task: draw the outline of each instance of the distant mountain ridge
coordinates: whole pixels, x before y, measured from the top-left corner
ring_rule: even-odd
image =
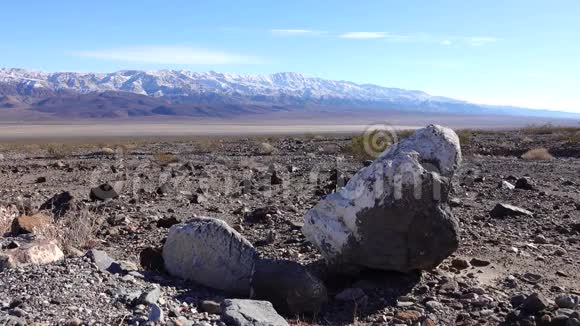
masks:
[[[469,114],[517,115],[579,118],[577,114],[551,111],[480,105],[445,97],[431,95],[421,91],[384,87],[368,84],[358,84],[346,81],[336,81],[310,77],[297,73],[277,73],[269,75],[232,74],[213,72],[200,72],[167,70],[151,71],[128,70],[109,73],[40,72],[12,68],[0,68],[0,109],[23,110],[61,117],[88,118],[105,118],[151,116],[218,116],[223,117],[313,108],[331,108],[339,112],[344,108],[356,108],[418,112]]]

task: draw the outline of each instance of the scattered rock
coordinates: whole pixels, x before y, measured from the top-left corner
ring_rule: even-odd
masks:
[[[149,312],[147,320],[150,322],[163,322],[164,318],[164,315],[162,309],[156,304],[151,304],[149,307]]]
[[[205,300],[201,302],[200,307],[201,311],[203,311],[212,314],[217,314],[217,315],[221,314],[221,304],[214,301],[209,300]]]
[[[556,305],[560,308],[565,308],[574,309],[580,302],[580,298],[577,296],[570,295],[566,294],[561,294],[563,295],[558,295],[555,299],[555,301]]]
[[[39,213],[32,216],[21,216],[14,219],[11,228],[11,235],[16,236],[22,234],[27,234],[31,233],[38,234],[42,234],[48,232],[52,225],[51,226],[52,219],[49,217],[41,213]]]
[[[250,284],[257,254],[252,245],[236,231],[223,221],[212,218],[195,218],[186,223],[175,225],[171,228],[163,248],[163,257],[166,270],[172,275],[186,279],[192,280],[207,286],[242,295],[250,295]]]
[[[547,303],[545,299],[541,295],[537,293],[534,293],[529,296],[523,301],[521,306],[523,311],[529,314],[535,314],[543,310],[547,307]]]
[[[256,262],[255,269],[252,279],[252,297],[256,299],[270,301],[278,311],[289,312],[295,314],[309,312],[318,312],[327,300],[327,291],[325,285],[317,278],[310,273],[301,265],[293,261],[261,259]]]
[[[451,263],[452,267],[457,268],[455,269],[461,270],[469,268],[470,266],[469,262],[465,259],[457,258],[458,259],[453,259]]]
[[[507,204],[502,203],[498,203],[490,212],[490,216],[493,218],[502,218],[510,216],[533,216],[533,213],[529,211],[519,207]]]
[[[247,300],[235,299],[226,299],[222,306],[222,313],[221,317],[222,321],[229,325],[238,326],[287,326],[289,325],[274,309],[271,303],[266,301]]]
[[[95,249],[92,249],[87,252],[86,256],[93,262],[100,271],[114,273],[122,273],[121,265],[112,258],[104,251]]]
[[[507,181],[503,180],[503,182],[502,180],[498,186],[499,190],[500,189],[512,190],[515,189],[515,185],[512,184]]]
[[[249,214],[246,216],[246,220],[251,223],[261,223],[265,222],[274,215],[276,215],[279,213],[278,209],[274,206],[268,206],[264,207],[261,207],[254,210]]]
[[[518,179],[515,185],[516,190],[517,189],[530,190],[535,190],[536,188],[535,184],[533,182],[530,178],[526,177],[525,177]]]
[[[273,154],[276,150],[276,148],[275,147],[268,143],[260,143],[258,147],[257,153],[260,155],[269,155]]]
[[[154,288],[148,291],[142,293],[142,294],[139,299],[139,302],[143,304],[149,305],[156,304],[158,301],[161,295],[161,291],[159,287],[154,287]]]
[[[56,221],[62,216],[66,214],[71,208],[74,198],[69,192],[64,192],[59,194],[58,194],[49,199],[40,206],[39,210],[43,211],[44,210],[50,210],[54,217]]]
[[[175,192],[171,183],[167,182],[165,183],[164,183],[159,187],[157,188],[156,193],[160,195],[166,195],[171,194]]]
[[[271,185],[279,185],[283,184],[283,179],[279,176],[277,171],[275,169],[272,173],[271,178]]]
[[[49,264],[60,260],[64,258],[64,254],[60,248],[56,240],[40,239],[27,240],[23,239],[16,248],[11,249],[7,249],[0,251],[0,271],[9,268],[23,267],[29,265],[38,265]]]
[[[491,263],[490,261],[477,258],[473,258],[470,260],[470,264],[473,266],[478,267],[485,267],[490,265]]]
[[[308,240],[314,244],[331,264],[361,266],[378,269],[408,272],[413,270],[433,268],[457,249],[459,241],[458,223],[450,211],[447,202],[450,180],[461,161],[461,155],[458,137],[452,130],[438,126],[432,125],[416,131],[413,135],[390,147],[370,166],[359,171],[344,188],[326,197],[307,213],[303,231]]]
[[[90,194],[90,199],[94,201],[98,200],[101,201],[105,201],[105,200],[118,198],[123,186],[123,182],[117,182],[113,185],[107,184],[103,184],[97,187],[91,189]]]
[[[169,228],[174,225],[181,223],[181,222],[177,217],[173,216],[169,217],[165,217],[161,219],[156,222],[156,226],[160,228]]]

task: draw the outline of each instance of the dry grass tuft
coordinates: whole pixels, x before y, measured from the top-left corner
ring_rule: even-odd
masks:
[[[47,144],[45,147],[47,154],[51,157],[55,159],[64,159],[69,157],[72,155],[73,151],[72,147],[68,145],[64,144]]]
[[[467,146],[471,143],[471,139],[473,135],[473,134],[472,130],[466,129],[460,129],[462,130],[457,130],[456,133],[458,136],[460,143],[461,146],[463,147]]]
[[[554,158],[548,151],[547,149],[543,148],[536,148],[531,150],[530,150],[522,155],[522,158],[526,160],[543,161],[553,160]]]
[[[521,132],[525,134],[536,135],[548,135],[558,133],[574,133],[579,131],[580,129],[579,127],[569,126],[557,126],[550,123],[540,125],[536,124],[532,124],[525,127],[521,129]]]
[[[166,165],[171,163],[175,163],[179,161],[179,159],[174,155],[170,153],[155,153],[154,155],[154,159],[158,164],[162,165]]]
[[[58,219],[57,225],[59,230],[56,237],[63,246],[64,247],[71,247],[81,249],[90,249],[96,244],[96,234],[98,227],[98,216],[93,212],[85,208],[79,208],[77,207]]]
[[[580,143],[580,131],[573,133],[568,136],[566,140],[566,143],[571,145],[575,145],[579,143]]]

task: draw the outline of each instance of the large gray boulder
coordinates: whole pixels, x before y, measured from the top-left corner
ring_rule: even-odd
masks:
[[[166,270],[172,275],[182,278],[195,281],[206,286],[245,296],[250,295],[250,285],[255,262],[258,254],[251,244],[237,232],[223,221],[212,218],[196,218],[186,223],[175,225],[171,228],[163,248],[163,258]]]
[[[228,325],[237,326],[287,326],[289,325],[284,318],[279,315],[273,307],[271,303],[266,301],[234,299],[228,299],[223,302],[221,319]]]
[[[414,270],[432,269],[457,249],[459,241],[458,223],[450,211],[447,201],[451,185],[450,181],[462,159],[458,136],[450,129],[435,125],[431,125],[417,131],[411,136],[392,146],[384,152],[370,165],[359,171],[341,190],[326,197],[306,214],[303,233],[321,252],[329,263],[345,270],[367,268],[407,272]]]

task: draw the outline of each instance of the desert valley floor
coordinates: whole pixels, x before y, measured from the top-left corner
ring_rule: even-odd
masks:
[[[321,255],[300,231],[305,213],[364,166],[366,158],[353,155],[351,137],[313,134],[269,137],[218,137],[114,141],[104,140],[59,144],[24,142],[7,142],[0,145],[0,208],[16,207],[18,215],[33,215],[42,208],[50,218],[47,234],[59,239],[66,257],[56,263],[8,268],[0,271],[0,324],[14,325],[155,324],[155,314],[161,314],[166,325],[225,325],[220,316],[220,303],[233,295],[170,276],[159,266],[158,253],[170,226],[197,216],[215,217],[228,223],[249,240],[261,257],[297,261],[326,283],[329,300],[317,314],[281,314],[292,325],[580,325],[580,135],[573,128],[511,131],[461,131],[463,163],[453,179],[450,204],[460,227],[460,248],[435,269],[407,274],[374,271],[352,276],[338,275],[324,265]],[[123,180],[125,188],[118,198],[100,202],[90,200],[91,187]],[[96,255],[85,255],[91,249],[102,250],[122,267],[119,272],[101,271]],[[532,215],[489,215],[499,202],[528,210]],[[9,234],[0,239],[3,250],[10,250],[34,235],[26,234],[16,237]],[[555,157],[549,161],[544,157],[520,158],[527,150],[544,147]],[[65,205],[42,205],[53,198]],[[9,231],[11,220],[1,226]]]

